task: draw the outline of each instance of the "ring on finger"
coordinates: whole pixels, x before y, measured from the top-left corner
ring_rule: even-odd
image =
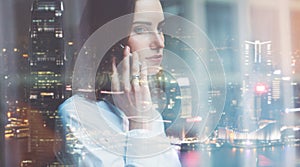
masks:
[[[134,80],[139,80],[140,79],[140,75],[132,75],[131,77],[131,81]]]
[[[148,81],[143,79],[140,79],[139,81],[140,85],[144,86],[148,85]]]

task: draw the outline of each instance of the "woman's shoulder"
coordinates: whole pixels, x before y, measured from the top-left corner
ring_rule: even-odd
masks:
[[[67,99],[61,104],[60,103],[59,109],[60,109],[74,105],[76,103],[80,103],[88,101],[82,96],[78,95],[74,95],[72,96]]]
[[[99,125],[104,125],[103,123],[110,125],[108,126],[112,128],[113,128],[117,131],[121,131],[119,130],[122,129],[122,120],[117,112],[120,111],[116,109],[115,106],[104,100],[96,101],[88,99],[83,96],[77,95],[73,95],[73,96],[69,98],[59,106],[59,111],[60,115],[62,115],[66,121],[71,121],[67,119],[71,117],[71,120],[76,121],[82,123],[80,124],[89,122],[90,126],[92,124],[96,125],[94,127],[98,126]]]
[[[70,110],[86,110],[98,108],[100,106],[105,106],[107,105],[105,101],[97,101],[91,100],[83,96],[79,95],[76,94],[67,99],[59,106],[58,110],[61,112],[61,111]]]

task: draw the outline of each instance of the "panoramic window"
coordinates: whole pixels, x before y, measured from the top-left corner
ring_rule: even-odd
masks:
[[[8,167],[71,166],[175,166],[231,167],[299,166],[300,118],[300,1],[296,0],[189,0],[29,0],[25,1],[5,0],[0,5],[0,94],[1,98],[0,113],[0,166]]]

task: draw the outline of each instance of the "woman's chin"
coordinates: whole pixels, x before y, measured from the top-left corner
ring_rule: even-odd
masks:
[[[162,68],[159,66],[150,66],[152,67],[148,67],[147,71],[148,75],[155,75],[160,71],[161,71]]]

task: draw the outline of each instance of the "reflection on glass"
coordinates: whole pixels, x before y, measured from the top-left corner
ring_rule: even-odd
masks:
[[[178,150],[183,166],[249,166],[299,166],[299,127],[300,89],[299,85],[300,59],[300,35],[299,31],[300,23],[299,1],[293,0],[287,1],[281,0],[276,2],[269,0],[263,2],[256,0],[234,1],[217,1],[205,0],[201,1],[163,0],[164,11],[187,18],[200,27],[207,36],[208,42],[197,41],[199,34],[189,31],[190,35],[183,34],[184,29],[189,29],[187,25],[178,26],[177,36],[166,35],[166,58],[163,63],[164,67],[172,77],[168,78],[170,89],[171,98],[156,87],[151,92],[157,96],[158,107],[167,108],[163,113],[166,130],[170,140]],[[58,118],[55,107],[65,99],[72,95],[72,78],[74,63],[78,55],[81,44],[78,29],[82,14],[85,1],[76,2],[69,0],[63,0],[63,10],[57,10],[52,1],[41,3],[36,9],[39,13],[33,14],[35,10],[31,10],[31,6],[38,0],[22,1],[10,0],[0,4],[0,66],[1,124],[0,129],[1,137],[0,144],[1,152],[5,153],[0,155],[0,166],[32,166],[35,157],[46,157],[48,165],[59,165],[52,150],[54,142],[58,145],[61,141],[54,141],[53,121]],[[226,90],[222,90],[218,87],[211,87],[209,77],[220,79],[220,74],[208,75],[216,67],[209,55],[215,51],[219,54],[225,72],[226,80]],[[211,118],[217,120],[217,125],[207,123],[212,129],[202,126],[206,118],[204,114],[217,115],[219,111],[222,117]],[[66,138],[68,144],[73,146],[75,153],[82,147],[70,133]],[[213,108],[219,104],[212,102],[219,100],[219,95],[226,92],[225,106],[221,110]],[[201,59],[201,63],[196,63],[198,52],[208,55],[207,59]],[[193,50],[183,40],[191,40],[197,47]],[[54,33],[47,39],[41,40],[41,36],[48,32]],[[172,108],[178,108],[180,114],[168,112]],[[42,105],[47,101],[53,101],[53,106]],[[43,66],[43,70],[34,68],[38,66]],[[205,62],[211,62],[209,66],[205,67]],[[180,108],[175,104],[180,100]],[[211,43],[213,48],[208,47],[207,43]],[[52,16],[43,15],[43,11]],[[36,132],[44,132],[39,136]],[[62,49],[57,43],[63,44]],[[56,25],[58,19],[62,22]],[[202,139],[203,134],[208,138]],[[34,156],[33,151],[39,152]],[[49,147],[42,147],[45,143]],[[55,70],[58,66],[62,69]],[[41,116],[40,120],[34,119]],[[59,87],[59,91],[54,90]]]

